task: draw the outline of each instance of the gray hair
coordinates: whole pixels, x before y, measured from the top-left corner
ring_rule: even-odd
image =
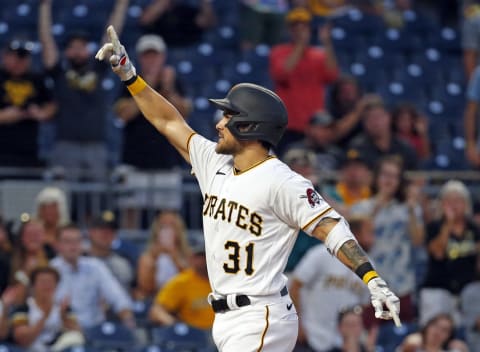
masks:
[[[70,223],[70,215],[65,192],[61,189],[57,187],[50,187],[45,188],[37,195],[35,205],[34,213],[34,217],[38,219],[38,215],[39,207],[44,204],[54,203],[57,204],[59,212],[59,222],[58,226],[64,226]]]
[[[472,203],[471,196],[470,192],[464,183],[458,180],[449,180],[441,187],[439,196],[442,201],[445,196],[451,194],[455,194],[461,196],[464,200],[466,204],[466,215],[472,215]]]

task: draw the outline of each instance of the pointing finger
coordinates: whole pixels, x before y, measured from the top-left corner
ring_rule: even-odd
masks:
[[[113,49],[116,54],[119,54],[121,50],[121,45],[117,34],[113,26],[111,25],[107,28],[107,32],[110,39],[110,41],[113,45]]]
[[[402,325],[402,324],[399,317],[397,309],[394,303],[388,300],[386,301],[386,305],[390,312],[392,318],[394,322],[396,327],[401,327]]]

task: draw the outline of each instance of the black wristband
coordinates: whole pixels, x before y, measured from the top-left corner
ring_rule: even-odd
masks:
[[[131,78],[125,81],[122,82],[127,86],[131,85],[132,84],[137,80],[138,76],[136,75]]]
[[[364,276],[369,272],[374,271],[375,271],[373,267],[370,262],[367,262],[362,264],[355,270],[355,272],[363,281]]]

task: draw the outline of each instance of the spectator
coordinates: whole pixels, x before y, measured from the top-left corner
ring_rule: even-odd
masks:
[[[352,76],[343,74],[331,85],[330,93],[327,97],[327,109],[331,114],[335,121],[335,142],[340,146],[349,144],[362,130],[360,115],[365,102],[360,103],[363,93],[356,79]],[[370,99],[369,94],[364,100]]]
[[[134,282],[134,271],[128,260],[115,252],[112,247],[114,240],[115,240],[117,227],[114,214],[110,211],[104,211],[92,221],[91,225],[88,231],[90,240],[89,255],[102,261],[108,268],[122,286],[126,292],[130,292]]]
[[[285,29],[284,17],[288,9],[288,0],[269,1],[261,0],[241,0],[240,15],[241,20],[240,23],[241,49],[245,51],[252,49],[256,45],[262,43],[271,46],[279,44],[283,40]]]
[[[38,219],[43,225],[45,233],[45,241],[46,247],[49,257],[53,257],[55,250],[59,229],[63,226],[67,225],[70,221],[69,209],[65,193],[61,188],[49,186],[51,187],[45,187],[37,196],[35,201],[34,218]]]
[[[162,36],[169,47],[184,47],[195,44],[200,41],[204,32],[216,24],[216,18],[211,0],[199,0],[196,5],[191,2],[179,0],[153,0],[144,10],[140,18],[140,25],[146,33],[155,33]]]
[[[56,344],[61,344],[62,334],[64,339],[68,333],[70,341],[69,346],[62,343],[63,348],[83,345],[85,342],[77,322],[75,315],[73,315],[67,301],[60,303],[55,303],[55,291],[60,279],[59,274],[55,269],[47,266],[35,269],[31,274],[31,295],[23,306],[18,307],[12,314],[12,329],[13,341],[17,344],[33,352],[45,352],[55,350]]]
[[[169,280],[187,267],[189,252],[189,248],[186,235],[186,228],[183,220],[178,212],[174,211],[162,211],[156,218],[151,226],[150,235],[147,247],[140,257],[137,272],[137,288],[141,297],[139,298],[146,298],[151,297]]]
[[[39,37],[43,48],[42,52],[43,66],[55,82],[55,91],[59,106],[59,112],[55,120],[56,134],[56,141],[50,156],[50,166],[61,167],[67,178],[88,178],[96,180],[104,180],[107,174],[107,158],[106,139],[107,113],[110,103],[102,87],[102,81],[109,72],[107,67],[94,61],[88,47],[88,34],[81,32],[73,32],[69,35],[64,52],[65,62],[61,60],[59,50],[52,33],[52,0],[41,0],[39,7]],[[128,0],[117,0],[109,21],[120,33],[123,26],[124,17],[128,4]]]
[[[417,352],[421,351],[436,352],[468,352],[468,348],[463,341],[454,338],[455,326],[453,318],[447,314],[438,314],[431,318],[423,327],[420,332],[408,335],[404,340],[399,349],[402,352]]]
[[[480,66],[477,66],[470,79],[468,84],[467,95],[467,102],[465,110],[464,119],[466,146],[466,155],[468,160],[472,166],[477,169],[480,169],[480,129],[478,121],[478,116],[480,100]],[[480,12],[479,14],[479,28],[480,26]],[[480,10],[480,4],[479,6],[479,12]]]
[[[338,169],[338,162],[344,156],[341,150],[333,144],[334,132],[334,121],[332,117],[328,112],[319,111],[312,115],[304,132],[305,138],[300,141],[291,143],[287,148],[287,152],[291,149],[305,149],[313,152],[316,159],[315,165],[320,172],[327,171],[333,171]]]
[[[464,66],[465,71],[468,79],[471,79],[473,73],[475,68],[480,62],[480,5],[477,1],[473,1],[463,9],[462,30],[462,42]]]
[[[48,264],[48,257],[44,245],[44,237],[45,235],[42,224],[36,220],[32,220],[28,215],[24,214],[22,218],[22,223],[14,241],[13,250],[10,265],[10,273],[9,286],[6,290],[15,292],[15,304],[23,304],[27,296],[27,291],[30,283],[29,278],[30,273],[38,267],[44,266]]]
[[[314,16],[321,17],[327,17],[333,15],[336,11],[340,9],[345,5],[346,1],[344,0],[292,0],[298,6],[306,6],[311,12]]]
[[[362,318],[362,308],[358,306],[353,306],[355,307],[348,308],[340,312],[337,319],[338,325],[338,331],[342,338],[342,346],[331,349],[330,352],[352,352],[356,351],[361,352],[371,352],[376,351],[376,341],[378,333],[378,328],[373,327],[365,338],[366,333]]]
[[[393,110],[392,115],[394,135],[414,149],[419,159],[423,161],[427,160],[431,156],[430,147],[430,140],[428,134],[428,122],[426,117],[421,115],[419,111],[412,105],[408,103],[402,103]]]
[[[417,168],[418,161],[414,150],[393,134],[391,115],[380,99],[374,100],[372,99],[365,103],[361,118],[364,132],[350,143],[350,147],[358,150],[363,155],[368,155],[372,167],[381,157],[389,155],[398,155],[402,160],[407,170],[413,170]]]
[[[125,88],[121,97],[114,105],[114,109],[117,115],[125,124],[123,128],[123,140],[122,163],[129,165],[141,170],[168,170],[181,164],[180,156],[163,136],[143,117],[134,100]],[[164,41],[160,36],[150,34],[142,36],[137,42],[136,51],[138,57],[140,73],[148,83],[170,101],[184,116],[188,115],[191,109],[191,101],[185,97],[183,88],[176,76],[175,69],[171,66],[166,65],[167,49]]]
[[[370,198],[371,194],[371,173],[367,162],[364,156],[354,149],[349,149],[345,155],[339,171],[339,180],[332,186],[328,186],[324,187],[324,193],[325,197],[335,204],[337,209],[338,209],[344,214],[348,215],[350,208],[355,204],[360,201]]]
[[[80,231],[75,225],[68,225],[60,230],[58,241],[58,256],[51,261],[51,265],[59,271],[61,279],[57,289],[57,300],[61,302],[66,299],[70,300],[71,306],[78,319],[80,325],[83,329],[92,327],[105,321],[105,306],[112,309],[126,326],[133,328],[135,324],[132,308],[132,301],[126,292],[104,264],[96,258],[82,256],[82,236]]]
[[[327,85],[335,80],[338,74],[338,68],[330,36],[330,26],[323,26],[319,32],[319,38],[323,46],[323,50],[310,45],[311,33],[311,15],[305,8],[297,8],[290,11],[286,17],[291,39],[290,43],[282,44],[273,47],[270,54],[270,71],[274,84],[276,92],[283,100],[288,110],[289,122],[286,132],[282,139],[282,146],[278,148],[281,153],[285,146],[292,142],[302,139],[309,120],[314,113],[325,108],[325,92]]]
[[[0,297],[3,292],[8,285],[9,276],[10,270],[10,261],[12,253],[12,245],[5,225],[2,218],[0,216]]]
[[[459,323],[459,313],[457,305],[458,297],[464,287],[475,280],[480,246],[480,230],[473,221],[471,215],[471,200],[470,193],[466,186],[460,181],[450,180],[443,185],[439,195],[441,203],[442,214],[441,218],[428,224],[426,244],[428,251],[428,267],[426,277],[421,290],[419,302],[420,307],[419,314],[420,323],[424,323],[437,313],[446,313],[451,314],[455,321]]]
[[[0,165],[4,166],[27,167],[37,167],[43,164],[39,156],[39,146],[37,141],[39,137],[39,124],[52,118],[56,111],[56,106],[54,102],[52,92],[47,83],[46,77],[40,74],[36,74],[31,71],[31,51],[34,44],[25,40],[14,39],[4,48],[0,70]]]
[[[477,280],[466,285],[462,291],[460,297],[460,305],[462,317],[462,325],[465,329],[465,336],[470,348],[470,352],[480,352],[480,257],[477,263]]]
[[[421,208],[417,199],[418,193],[407,191],[401,159],[391,156],[381,159],[378,163],[374,173],[373,188],[373,197],[355,204],[351,209],[351,216],[359,215],[359,214],[372,217],[374,223],[375,243],[369,253],[378,273],[389,278],[389,283],[399,296],[402,308],[400,314],[401,321],[410,322],[414,319],[413,296],[416,290],[414,259],[412,255],[413,249],[422,245],[424,237],[424,229]],[[372,310],[370,318],[374,321]]]
[[[196,244],[192,244],[192,252],[190,256],[190,267],[172,278],[164,285],[158,293],[150,310],[149,315],[152,322],[163,325],[173,325],[177,320],[196,328],[203,329],[211,329],[213,325],[214,314],[208,302],[208,296],[212,290],[209,283],[205,255],[205,251],[203,239],[198,239]]]
[[[318,189],[320,180],[316,171],[316,159],[314,154],[312,151],[301,149],[290,148],[284,156],[283,161],[293,170],[312,182],[315,189]],[[310,248],[320,243],[317,238],[307,235],[304,231],[300,230],[286,265],[285,272],[291,272],[296,266],[301,259]]]
[[[289,148],[282,158],[285,163],[294,171],[311,181],[316,189],[319,185],[319,179],[317,171],[317,161],[314,153],[308,149],[301,147],[295,148],[296,147]]]
[[[331,255],[323,244],[318,244],[310,249],[295,268],[291,278],[290,293],[300,317],[298,343],[307,345],[312,351],[327,351],[338,345],[340,338],[337,333],[337,316],[341,310],[351,306],[368,303],[368,291],[362,281],[345,266],[337,261]],[[349,222],[352,231],[356,236],[361,246],[367,251],[372,246],[373,228],[371,221],[366,217],[352,218]]]

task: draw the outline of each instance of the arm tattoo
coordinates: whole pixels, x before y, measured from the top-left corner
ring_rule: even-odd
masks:
[[[356,241],[352,240],[349,240],[342,245],[339,250],[339,254],[341,254],[345,258],[347,262],[345,264],[355,271],[359,266],[365,263],[370,262],[366,254]]]

